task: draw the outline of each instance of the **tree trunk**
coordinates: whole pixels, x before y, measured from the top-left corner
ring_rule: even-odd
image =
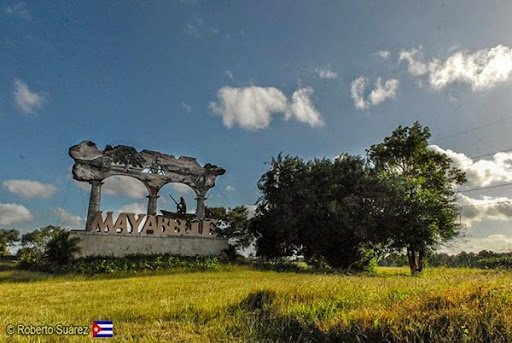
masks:
[[[418,251],[411,247],[407,247],[407,254],[409,265],[411,272],[412,276],[422,272],[423,268],[424,249],[419,249],[419,251]]]

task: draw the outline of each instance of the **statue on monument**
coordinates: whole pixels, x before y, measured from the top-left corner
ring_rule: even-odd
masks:
[[[182,197],[180,197],[180,201],[177,205],[177,213],[184,214],[188,213],[187,212],[186,207],[186,203],[184,198]]]

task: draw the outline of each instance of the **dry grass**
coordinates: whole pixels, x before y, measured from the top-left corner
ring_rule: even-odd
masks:
[[[407,275],[407,270],[398,268],[379,268],[377,275],[323,275],[256,271],[240,267],[228,271],[151,275],[120,278],[50,277],[44,274],[6,270],[0,270],[0,340],[29,341],[29,337],[16,335],[8,337],[4,332],[7,324],[91,325],[93,320],[113,320],[115,335],[112,341],[221,342],[326,342],[507,342],[512,340],[512,273],[469,269],[428,269],[423,276],[413,277]],[[66,337],[64,341],[82,341],[93,340],[89,337]],[[41,336],[40,341],[56,341],[56,336]]]

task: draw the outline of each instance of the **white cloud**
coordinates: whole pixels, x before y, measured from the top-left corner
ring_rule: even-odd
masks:
[[[390,57],[390,51],[384,50],[380,50],[376,52],[375,55],[381,57],[381,58],[386,60],[387,59]]]
[[[0,203],[0,225],[11,225],[11,224],[24,222],[32,220],[34,218],[28,209],[22,205],[16,204],[4,204]]]
[[[311,87],[306,87],[300,89],[296,91],[292,94],[292,101],[289,105],[285,113],[286,118],[295,117],[299,121],[308,124],[313,127],[318,126],[323,126],[324,122],[322,117],[311,101],[310,97],[314,92]]]
[[[145,198],[148,194],[147,189],[142,182],[134,178],[129,177],[117,176],[113,176],[106,178],[102,187],[102,193],[110,195],[124,195],[133,198]],[[86,188],[90,190],[90,186]]]
[[[361,77],[356,78],[351,84],[351,96],[354,102],[354,106],[358,109],[365,109],[369,107],[367,103],[364,98],[364,93],[366,86],[367,81],[366,78],[361,76]]]
[[[56,186],[49,184],[44,184],[36,181],[26,180],[8,180],[3,182],[3,184],[9,191],[22,197],[28,199],[39,197],[48,198],[52,196],[56,190]]]
[[[448,149],[446,150],[432,144],[429,148],[430,148],[438,152],[443,153],[453,160],[453,165],[465,172],[468,182],[465,187],[484,187],[492,184],[512,181],[512,152],[496,153],[490,160],[482,159],[475,161],[462,153],[458,153]]]
[[[368,81],[368,79],[362,76],[360,76],[353,81],[351,85],[351,96],[354,102],[354,106],[358,109],[362,110],[367,109],[371,106],[375,106],[381,103],[387,99],[395,98],[399,85],[399,81],[395,79],[389,79],[382,83],[382,80],[379,76],[376,81],[373,89],[366,99],[365,97],[365,93]]]
[[[30,114],[34,113],[36,109],[40,109],[45,101],[45,97],[30,90],[27,84],[21,80],[15,78],[13,83],[14,87],[13,95],[15,102],[19,109],[25,113]]]
[[[229,185],[227,186],[226,186],[225,190],[229,192],[233,192],[237,189],[233,186]]]
[[[122,213],[128,213],[141,214],[145,214],[147,211],[147,204],[145,204],[136,202],[124,206],[117,212]]]
[[[426,75],[428,71],[426,63],[418,62],[416,57],[420,56],[421,59],[422,55],[421,51],[422,49],[421,45],[418,49],[414,49],[409,51],[402,50],[400,53],[399,58],[400,61],[404,60],[408,62],[408,70],[410,74],[414,76]]]
[[[177,192],[183,194],[189,193],[193,192],[193,189],[187,185],[182,183],[171,183],[172,188]]]
[[[185,111],[190,113],[192,109],[192,107],[188,104],[184,102],[181,102],[181,105],[182,107]]]
[[[329,65],[321,67],[318,68],[315,68],[315,72],[321,80],[322,79],[336,79],[338,76],[337,72],[333,71]]]
[[[478,253],[477,252],[484,250],[499,252],[512,252],[512,236],[508,236],[501,234],[493,234],[486,237],[475,238],[473,237],[463,239],[459,239],[455,241],[450,243],[444,248],[441,250],[444,252],[456,254],[462,251]]]
[[[383,85],[380,77],[376,80],[375,88],[370,92],[369,99],[372,105],[376,105],[381,103],[389,98],[394,98],[398,89],[399,85],[399,81],[395,79],[388,79]]]
[[[424,62],[421,54],[421,48],[400,52],[400,60],[405,60],[408,64],[408,70],[411,75],[416,76],[426,76],[430,87],[436,90],[441,90],[453,83],[465,83],[471,86],[473,91],[477,91],[491,88],[512,78],[512,48],[503,45],[499,45],[492,48],[479,50],[473,53],[464,50],[455,52],[443,60],[437,57],[430,61]]]
[[[236,88],[224,86],[217,93],[217,101],[209,103],[211,110],[216,114],[221,116],[225,126],[229,128],[236,124],[245,129],[252,130],[262,129],[268,127],[275,113],[284,113],[286,119],[293,117],[302,122],[310,124],[312,126],[323,126],[323,120],[320,114],[311,102],[310,97],[313,93],[313,89],[309,87],[302,88],[294,92],[292,96],[292,101],[290,104],[282,91],[273,87],[261,87],[253,86],[242,88]]]
[[[31,20],[31,14],[29,10],[27,8],[25,3],[20,1],[20,2],[13,3],[12,5],[7,5],[5,8],[5,13],[12,16],[27,20]]]
[[[230,70],[226,70],[225,73],[225,74],[229,79],[233,81],[234,79],[235,81],[235,79],[231,71]]]
[[[63,208],[60,207],[56,209],[55,208],[54,212],[58,217],[59,218],[59,222],[61,226],[69,227],[75,229],[84,229],[85,225],[85,219],[79,216],[72,215],[72,214],[67,211]]]
[[[479,199],[472,198],[460,193],[458,202],[461,207],[461,212],[462,222],[470,228],[475,222],[479,222],[485,220],[496,220],[507,221],[512,219],[512,199],[505,197],[497,197],[483,196]]]

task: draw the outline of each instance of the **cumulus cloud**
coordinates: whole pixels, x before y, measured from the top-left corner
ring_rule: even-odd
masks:
[[[11,224],[24,222],[32,220],[34,218],[28,209],[22,205],[16,204],[4,204],[0,203],[0,225],[11,225]]]
[[[320,79],[336,79],[338,76],[337,72],[333,71],[329,65],[321,67],[318,68],[315,68],[315,72]]]
[[[148,194],[147,190],[143,183],[136,179],[130,177],[116,176],[106,178],[102,187],[102,193],[110,195],[124,195],[133,198],[145,198]],[[87,187],[88,190],[91,187]]]
[[[145,214],[147,211],[147,204],[145,204],[136,202],[124,206],[120,208],[118,212],[121,213],[126,213]]]
[[[501,234],[493,234],[486,237],[475,238],[473,237],[453,242],[443,249],[444,252],[457,254],[462,251],[478,253],[477,252],[484,250],[500,252],[512,252],[512,236],[508,236]]]
[[[79,216],[72,215],[72,214],[67,211],[63,208],[60,207],[56,209],[55,208],[54,213],[58,216],[60,225],[67,227],[69,227],[75,229],[83,229],[85,226],[85,219]]]
[[[463,194],[460,194],[458,202],[461,208],[461,212],[462,222],[469,227],[473,226],[474,223],[484,220],[498,220],[507,221],[512,219],[512,199],[505,197],[497,197],[483,196],[479,199],[471,198]]]
[[[390,57],[390,51],[384,50],[380,50],[376,52],[375,55],[381,57],[381,58],[386,60],[387,59]]]
[[[285,116],[287,119],[291,117],[295,117],[299,121],[308,124],[313,127],[318,126],[322,126],[324,122],[322,117],[311,101],[310,97],[314,92],[311,87],[305,87],[307,88],[302,88],[296,91],[292,94],[292,102],[288,106],[285,112]]]
[[[56,186],[49,184],[44,184],[36,181],[26,180],[8,180],[3,182],[3,184],[9,191],[22,197],[28,199],[39,197],[48,198],[52,196],[56,190]]]
[[[172,188],[177,192],[182,194],[189,193],[193,192],[192,188],[185,184],[181,183],[171,183]]]
[[[217,94],[217,102],[210,102],[210,107],[213,112],[222,117],[223,123],[226,127],[230,128],[237,124],[241,127],[248,130],[256,130],[268,127],[274,114],[279,113],[283,113],[286,119],[294,118],[301,122],[307,123],[312,126],[322,126],[324,123],[321,115],[311,101],[310,97],[313,93],[313,89],[309,87],[302,88],[296,91],[292,95],[292,101],[290,102],[281,90],[273,87],[261,87],[253,86],[242,88],[236,88],[225,86],[220,89]]]
[[[426,77],[431,88],[437,90],[441,90],[453,83],[464,83],[470,85],[473,91],[477,91],[491,88],[512,78],[512,48],[500,44],[498,46],[488,49],[484,49],[471,53],[465,50],[453,52],[451,55],[444,59],[437,57],[425,62],[422,55],[421,48],[401,51],[399,59],[408,63],[408,70],[411,75],[416,76],[422,76]]]
[[[474,187],[484,187],[493,184],[512,181],[512,152],[500,152],[493,155],[491,159],[486,159],[474,160],[461,153],[458,153],[448,149],[443,149],[436,145],[431,145],[430,148],[438,152],[446,154],[453,161],[453,165],[465,172],[468,182],[467,186]]]
[[[45,97],[42,95],[35,92],[31,91],[26,83],[18,79],[14,79],[13,85],[14,89],[13,94],[15,103],[21,111],[27,114],[33,114],[37,109],[41,108],[45,101]]]
[[[369,99],[372,105],[376,105],[381,103],[389,98],[394,98],[399,85],[399,81],[395,79],[388,79],[383,85],[380,76],[375,83],[375,88],[370,92]]]
[[[391,99],[395,97],[399,86],[399,81],[395,79],[389,79],[382,83],[382,79],[378,76],[373,89],[366,98],[365,96],[368,80],[366,77],[360,76],[353,81],[351,85],[351,96],[354,102],[354,106],[358,109],[362,110],[367,109],[371,106],[375,106],[381,103],[387,99]]]

